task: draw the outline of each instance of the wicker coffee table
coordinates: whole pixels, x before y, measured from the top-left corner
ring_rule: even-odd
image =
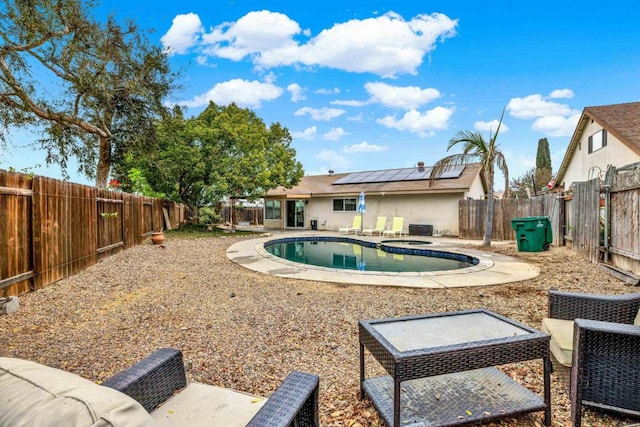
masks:
[[[368,395],[386,423],[393,427],[470,425],[536,411],[545,411],[545,426],[551,426],[549,335],[484,309],[405,317],[359,321],[361,398]],[[533,359],[542,359],[544,375],[544,397],[542,398],[513,380],[494,366]],[[365,378],[365,348],[390,375],[379,377]]]

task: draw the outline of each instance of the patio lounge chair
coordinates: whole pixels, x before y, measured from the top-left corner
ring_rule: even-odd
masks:
[[[408,234],[403,231],[403,224],[404,218],[402,217],[394,217],[393,219],[391,228],[387,230],[383,231],[382,235],[385,236],[393,236],[395,237],[396,235],[401,236],[404,234]]]
[[[387,216],[379,216],[377,219],[376,224],[374,228],[364,229],[362,231],[362,235],[367,235],[365,234],[373,235],[373,233],[377,233],[378,235],[382,235],[382,234],[385,230]]]
[[[20,359],[0,358],[0,425],[55,425],[57,419],[60,425],[91,425],[97,427],[116,425],[140,426],[144,425],[177,426],[205,425],[212,426],[318,426],[318,376],[293,370],[267,400],[225,388],[195,383],[187,384],[182,354],[179,350],[166,348],[157,351],[139,362],[110,378],[100,385],[68,372]]]
[[[359,215],[354,216],[354,217],[352,225],[349,228],[349,226],[342,228],[339,229],[339,233],[349,234],[352,232],[355,234],[360,231],[362,223],[362,217]]]
[[[575,427],[581,427],[582,405],[640,417],[640,293],[620,295],[599,295],[549,290],[549,317],[542,320],[542,330],[551,335],[550,348],[554,362],[571,368],[570,382],[571,418]]]

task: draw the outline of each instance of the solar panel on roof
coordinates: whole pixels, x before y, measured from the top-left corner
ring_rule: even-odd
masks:
[[[464,169],[464,165],[457,165],[455,166],[451,166],[444,171],[438,178],[440,179],[457,178],[460,176]]]
[[[429,180],[432,169],[431,167],[426,167],[421,169],[415,168],[408,168],[372,171],[356,172],[352,173],[335,181],[333,184],[339,185],[346,184],[369,183],[406,181]],[[443,179],[458,178],[462,173],[465,167],[463,164],[449,167],[435,179]]]
[[[391,169],[393,170],[379,171],[382,172],[376,178],[373,182],[386,182],[393,181],[393,178],[398,174],[401,169]]]

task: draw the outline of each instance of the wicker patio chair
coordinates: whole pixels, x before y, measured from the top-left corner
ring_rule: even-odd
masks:
[[[573,320],[573,346],[570,381],[570,391],[572,420],[575,427],[581,427],[581,415],[583,406],[635,416],[640,416],[640,330],[638,313],[640,308],[640,293],[621,295],[598,295],[549,290],[549,317],[555,319]]]
[[[123,371],[104,381],[102,385],[116,389],[130,396],[140,403],[149,413],[179,390],[187,385],[182,355],[178,349],[165,348],[157,351]],[[319,426],[318,409],[318,400],[319,378],[315,375],[297,371],[292,371],[270,397],[258,412],[247,425],[252,427],[263,426]]]

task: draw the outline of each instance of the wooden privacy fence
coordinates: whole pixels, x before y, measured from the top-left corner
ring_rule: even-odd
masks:
[[[621,168],[611,167],[607,172],[604,184],[603,195],[605,202],[603,217],[604,224],[603,237],[604,252],[607,260],[617,267],[640,276],[640,164],[636,164]]]
[[[592,262],[604,262],[609,265],[640,276],[640,163],[621,168],[609,167],[604,182],[597,178],[583,182],[574,182],[565,193],[551,193],[528,199],[507,199],[495,201],[492,240],[515,240],[515,234],[510,222],[512,218],[531,216],[548,216],[551,222],[554,246],[561,246],[566,244]],[[462,200],[459,204],[459,238],[479,239],[483,237],[487,200]]]
[[[264,211],[262,206],[254,207],[240,207],[222,206],[221,211],[223,222],[231,222],[232,218],[234,224],[238,224],[240,222],[247,222],[252,225],[262,225],[264,222]]]
[[[140,244],[152,231],[163,229],[166,218],[173,227],[179,226],[183,220],[184,209],[170,205],[163,210],[164,205],[168,203],[160,199],[138,196],[122,192],[102,190],[92,187],[39,176],[34,176],[0,170],[0,296],[17,295],[41,288],[96,263],[98,259],[119,250]]]
[[[562,199],[557,193],[549,193],[529,199],[502,199],[494,200],[494,210],[492,240],[515,240],[515,232],[512,227],[511,220],[515,218],[534,216],[550,216],[554,244],[558,244],[561,234]],[[469,239],[482,239],[484,235],[487,200],[460,200],[459,205],[459,237]]]

